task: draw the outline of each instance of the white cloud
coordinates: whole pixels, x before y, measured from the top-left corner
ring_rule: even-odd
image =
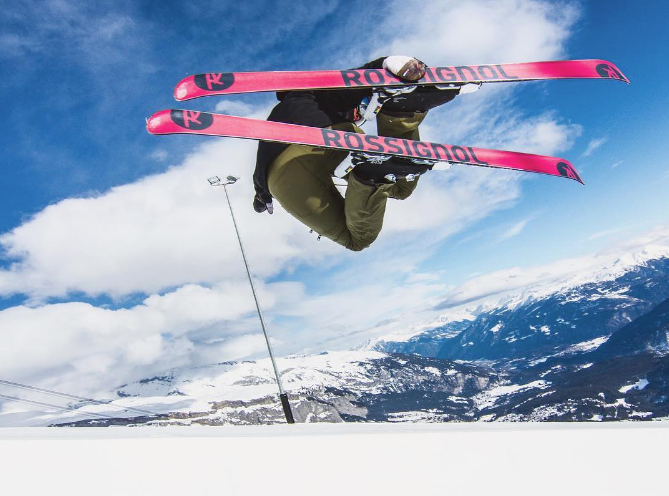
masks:
[[[613,228],[597,232],[587,237],[585,240],[590,241],[611,236],[630,229],[630,226],[623,226],[621,227]]]
[[[583,157],[587,157],[591,155],[594,151],[598,149],[605,143],[606,143],[607,139],[606,137],[601,137],[603,138],[599,138],[591,140],[588,144],[586,149],[581,156]]]
[[[0,294],[26,293],[37,300],[78,291],[93,295],[107,294],[117,297],[136,292],[153,293],[188,283],[213,283],[242,274],[229,217],[221,191],[209,187],[204,179],[218,173],[241,175],[245,179],[229,190],[255,272],[262,279],[296,263],[313,263],[327,257],[350,260],[337,246],[324,242],[315,245],[304,227],[281,211],[273,216],[255,214],[248,206],[252,195],[250,169],[254,162],[255,144],[214,139],[198,149],[178,167],[90,198],[69,199],[46,208],[32,219],[0,237],[0,243],[9,257],[17,259],[10,270],[0,272]],[[533,0],[493,2],[487,0],[475,3],[439,2],[424,5],[414,13],[438,33],[449,32],[449,43],[442,44],[422,35],[395,41],[398,46],[405,43],[420,53],[436,49],[435,60],[448,60],[455,54],[474,60],[488,55],[492,60],[546,58],[559,56],[576,14],[572,6],[560,9]],[[384,230],[371,251],[375,257],[390,260],[396,255],[392,247],[400,240],[405,251],[420,245],[422,256],[428,256],[430,246],[497,209],[508,206],[520,195],[520,173],[458,167],[450,171],[433,173],[421,179],[421,186],[408,201],[390,202]],[[478,145],[551,153],[568,147],[580,131],[577,125],[561,124],[551,113],[537,116],[518,116],[511,99],[500,91],[480,92],[472,100],[456,102],[453,109],[432,111],[424,130],[426,139],[467,135]],[[468,26],[491,36],[462,47],[452,31]],[[218,105],[220,109],[230,109],[259,116],[266,109],[255,109],[232,99]],[[401,22],[406,4],[400,1],[389,8],[389,20]],[[513,25],[522,21],[525,29],[502,29],[505,19]]]
[[[130,16],[109,11],[104,5],[97,9],[83,3],[66,0],[23,1],[19,8],[10,13],[20,22],[6,26],[6,31],[0,38],[0,57],[10,57],[23,56],[29,53],[57,54],[74,59],[77,62],[86,64],[91,69],[112,63],[125,62],[125,49],[132,48],[135,54],[142,49],[136,25]],[[22,23],[30,25],[30,29],[20,29]]]
[[[0,376],[12,380],[96,397],[121,384],[166,373],[173,368],[190,368],[223,361],[266,356],[266,349],[248,283],[229,283],[211,288],[189,284],[162,296],[152,295],[140,304],[126,309],[112,310],[76,302],[46,305],[35,308],[17,306],[0,312]],[[361,339],[356,337],[361,330],[373,328],[387,315],[402,314],[430,304],[430,298],[443,289],[438,283],[421,280],[392,288],[378,280],[342,291],[309,296],[301,283],[259,284],[259,293],[275,348],[280,354],[298,350],[323,350],[324,344],[341,347]],[[295,318],[301,323],[299,332],[281,323]]]
[[[410,2],[396,2],[390,5],[388,21],[394,32],[404,33],[389,44],[384,40],[378,40],[379,48],[374,51],[375,56],[391,53],[412,54],[434,65],[555,59],[564,56],[564,44],[579,13],[575,6],[533,1],[485,1],[476,2],[442,1],[415,5]],[[513,85],[487,85],[479,92],[461,97],[441,108],[432,110],[421,128],[421,138],[425,140],[553,155],[569,149],[582,131],[581,125],[563,122],[554,112],[547,111],[537,116],[524,114],[514,104]],[[397,242],[399,232],[415,235],[416,231],[434,229],[432,237],[434,243],[486,216],[492,211],[509,206],[520,196],[521,179],[529,176],[505,171],[492,171],[466,166],[455,166],[450,171],[432,173],[422,178],[420,188],[407,201],[389,203],[383,231],[377,243],[382,243],[389,235]],[[470,32],[473,27],[484,37],[457,36],[459,30]],[[517,24],[523,29],[507,29]],[[381,24],[381,31],[390,27],[385,24]],[[413,29],[420,24],[421,30]]]
[[[149,297],[141,304],[128,309],[110,310],[83,303],[72,302],[31,308],[18,306],[0,312],[0,377],[10,377],[20,382],[43,376],[43,383],[64,391],[80,391],[91,395],[131,380],[137,380],[179,366],[192,366],[255,355],[265,349],[254,314],[252,299],[248,297],[248,285],[227,284],[214,288],[187,285],[165,295]],[[273,302],[272,293],[261,286],[261,295],[270,308]]]
[[[258,114],[263,113],[267,114],[269,112],[259,112],[258,108],[245,102],[229,99],[224,99],[217,103],[215,108],[215,112],[223,113],[246,117],[247,116],[259,117]]]
[[[500,242],[505,241],[520,234],[523,230],[529,221],[529,219],[525,219],[516,223],[499,235],[498,240]]]
[[[0,294],[25,293],[37,300],[79,291],[95,296],[105,293],[117,298],[135,291],[150,294],[187,283],[214,283],[224,278],[237,278],[243,274],[233,229],[222,191],[208,185],[205,178],[218,174],[243,176],[243,180],[228,189],[238,217],[241,232],[256,274],[262,278],[275,274],[294,263],[316,263],[327,257],[331,263],[351,259],[337,246],[326,241],[315,244],[307,229],[280,209],[274,216],[256,214],[249,206],[253,194],[248,164],[254,163],[255,143],[242,141],[214,140],[202,146],[181,165],[134,183],[115,188],[97,197],[69,199],[50,206],[22,225],[0,237],[0,243],[8,256],[18,260],[8,270],[0,271]],[[423,177],[416,193],[407,200],[389,202],[384,229],[376,244],[367,251],[382,263],[420,246],[413,254],[414,259],[429,256],[429,249],[446,237],[498,209],[510,205],[520,194],[520,174],[461,166],[445,172],[438,171]],[[545,139],[531,134],[542,125],[519,126],[509,139],[528,143]],[[543,146],[549,149],[569,137],[569,129],[550,124],[555,131]]]
[[[439,281],[439,277],[438,274],[432,273],[428,273],[414,272],[409,275],[406,280],[407,283],[433,282]]]
[[[163,150],[156,150],[151,154],[151,158],[157,161],[162,162],[166,161],[169,157],[169,153],[167,151]]]
[[[669,226],[660,226],[645,234],[615,245],[597,253],[575,258],[563,259],[544,265],[526,268],[515,267],[496,271],[470,279],[460,286],[449,291],[439,307],[446,308],[480,301],[486,298],[498,300],[501,296],[515,294],[525,290],[539,294],[544,290],[549,292],[555,290],[554,284],[558,283],[566,287],[584,283],[591,280],[592,274],[598,271],[600,276],[613,275],[630,266],[644,260],[669,256]],[[608,270],[602,272],[603,267]]]
[[[669,256],[669,225],[664,225],[622,243],[618,243],[598,252],[574,258],[561,259],[551,263],[523,268],[513,267],[482,274],[471,274],[464,283],[456,287],[438,289],[422,295],[422,301],[377,324],[326,342],[326,347],[360,344],[365,340],[376,342],[380,340],[401,340],[415,335],[422,330],[433,328],[449,321],[471,319],[483,308],[491,308],[553,293],[557,291],[594,281],[614,278],[633,266],[648,260]]]
[[[307,263],[324,256],[328,250],[309,250],[306,229],[285,214],[259,215],[249,208],[253,194],[249,166],[254,161],[255,144],[251,142],[216,140],[202,147],[180,166],[131,184],[117,187],[97,197],[67,199],[47,208],[22,225],[0,237],[0,243],[8,256],[19,260],[8,270],[0,271],[0,294],[25,293],[37,299],[53,296],[64,296],[73,291],[81,291],[91,295],[107,294],[117,297],[136,292],[151,294],[172,287],[195,282],[213,283],[222,279],[234,279],[243,275],[239,250],[222,189],[210,187],[206,178],[216,174],[235,174],[244,179],[228,190],[235,207],[241,231],[256,273],[261,277],[275,274],[290,260],[296,257]]]
[[[375,245],[360,253],[351,253],[328,241],[316,242],[309,230],[278,207],[274,216],[256,214],[250,206],[253,193],[251,176],[256,150],[255,142],[207,139],[180,164],[166,171],[91,197],[66,199],[50,206],[0,238],[0,246],[14,264],[0,272],[0,295],[25,294],[34,308],[16,307],[0,312],[0,371],[17,380],[31,377],[42,384],[84,394],[174,368],[259,354],[264,349],[223,190],[208,186],[207,176],[234,174],[243,178],[229,190],[250,263],[261,287],[261,300],[271,320],[271,332],[282,352],[355,344],[363,332],[377,333],[390,326],[408,325],[419,311],[435,304],[434,297],[445,290],[438,280],[427,280],[417,266],[437,250],[444,238],[475,223],[492,212],[512,205],[521,194],[522,174],[461,166],[424,176],[415,194],[407,200],[389,202],[384,229]],[[475,2],[394,3],[386,8],[388,21],[380,26],[385,38],[355,49],[367,53],[412,53],[431,63],[448,64],[550,59],[560,57],[578,12],[573,7],[532,0],[479,1]],[[524,115],[514,105],[512,86],[489,87],[432,112],[422,129],[423,139],[551,154],[568,149],[581,131],[579,126],[564,122],[556,114]],[[301,282],[262,284],[269,278],[302,267],[316,264],[333,268],[327,289],[312,295]],[[109,295],[120,300],[131,294],[147,294],[143,303],[127,309],[110,310],[83,303],[44,304],[51,297],[66,298],[78,292],[91,296]],[[267,111],[235,100],[218,102],[217,111],[259,116]],[[132,26],[119,25],[100,36],[109,38]],[[407,33],[387,42],[387,33]],[[350,52],[341,59],[353,60]]]
[[[487,0],[464,2],[460,0],[442,0],[420,3],[397,1],[390,6],[385,28],[400,34],[376,52],[382,54],[397,53],[418,56],[430,65],[451,65],[497,63],[548,60],[565,56],[565,44],[580,13],[574,4],[529,0]]]

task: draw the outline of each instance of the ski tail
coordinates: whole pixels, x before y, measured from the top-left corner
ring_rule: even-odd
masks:
[[[147,131],[153,135],[176,134],[191,134],[249,139],[304,145],[348,151],[397,156],[408,158],[532,172],[567,178],[584,184],[580,176],[570,162],[562,158],[516,152],[407,140],[398,138],[378,136],[247,118],[189,110],[170,109],[157,112],[147,120]]]

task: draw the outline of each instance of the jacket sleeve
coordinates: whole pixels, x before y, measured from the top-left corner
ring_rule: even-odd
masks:
[[[372,87],[365,87],[363,88],[353,88],[326,90],[316,92],[317,98],[320,106],[330,115],[340,115],[339,119],[332,120],[341,122],[350,121],[354,109],[358,107],[363,99],[372,95]],[[354,69],[382,69],[385,57],[381,57]]]

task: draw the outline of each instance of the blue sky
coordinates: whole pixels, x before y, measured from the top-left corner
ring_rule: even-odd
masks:
[[[92,392],[110,385],[109,370],[128,381],[170,368],[264,353],[224,198],[205,183],[209,175],[235,173],[243,177],[231,194],[280,352],[316,351],[334,344],[354,346],[357,334],[437,301],[475,276],[516,267],[522,269],[591,254],[669,222],[668,108],[667,47],[662,37],[669,4],[651,1],[641,9],[629,2],[514,0],[447,1],[173,2],[47,0],[5,7],[0,24],[0,94],[5,112],[0,203],[0,319],[13,330],[0,329],[0,341],[34,343],[3,345],[8,353],[31,355],[24,364],[6,365],[0,371],[15,377],[55,377],[59,385],[72,381]],[[250,142],[187,136],[153,137],[145,132],[144,119],[158,109],[180,106],[265,118],[275,100],[272,94],[203,99],[178,105],[172,98],[173,86],[187,74],[218,70],[287,70],[350,67],[390,52],[414,55],[433,65],[522,61],[567,58],[612,59],[632,81],[630,86],[611,81],[563,81],[487,86],[431,113],[423,127],[423,138],[455,144],[486,146],[562,156],[573,162],[587,186],[556,178],[461,167],[425,176],[412,199],[390,205],[384,231],[375,246],[360,253],[349,253],[324,239],[318,242],[299,223],[280,210],[273,218],[252,213],[250,180],[256,146]],[[43,366],[39,342],[47,336],[44,346],[63,351]]]

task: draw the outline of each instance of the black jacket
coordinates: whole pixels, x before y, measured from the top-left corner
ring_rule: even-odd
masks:
[[[277,97],[280,101],[271,112],[267,120],[272,121],[323,128],[342,122],[352,122],[354,111],[365,97],[369,97],[373,94],[371,88],[355,89],[306,91],[294,91],[277,93]],[[260,141],[258,148],[256,166],[254,174],[254,183],[256,194],[260,196],[264,203],[268,203],[271,199],[267,181],[268,167],[277,156],[290,145],[284,143],[268,142]],[[357,69],[381,69],[385,56],[368,63]]]

